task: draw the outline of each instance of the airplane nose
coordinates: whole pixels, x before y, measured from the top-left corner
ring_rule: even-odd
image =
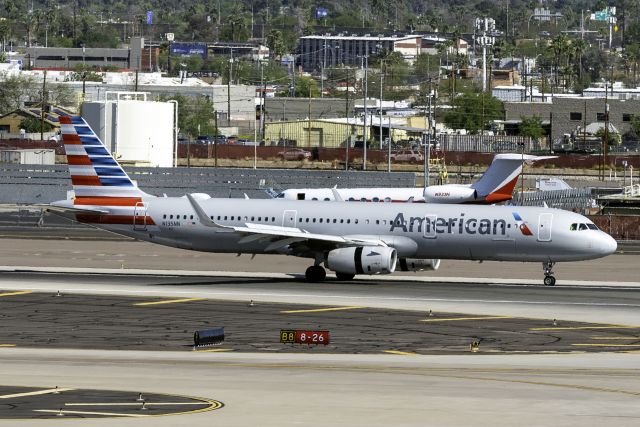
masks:
[[[607,234],[603,233],[604,235],[602,239],[601,240],[600,246],[603,257],[604,256],[612,254],[616,251],[617,247],[617,241]]]

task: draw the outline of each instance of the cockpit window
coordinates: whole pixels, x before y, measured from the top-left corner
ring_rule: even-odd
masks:
[[[598,230],[598,228],[595,224],[591,223],[587,223],[587,227],[591,230]]]
[[[579,226],[579,230],[582,231],[582,230],[586,230],[588,229],[586,224],[582,223]]]
[[[577,223],[574,223],[570,225],[570,231],[574,231],[577,230]]]

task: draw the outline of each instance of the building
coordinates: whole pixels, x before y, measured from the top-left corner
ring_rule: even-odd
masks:
[[[506,120],[519,120],[523,117],[539,116],[543,119],[549,119],[551,123],[551,136],[554,141],[560,139],[566,134],[571,134],[587,127],[593,123],[605,121],[605,98],[583,97],[564,97],[554,96],[551,102],[544,103],[532,102],[508,102],[504,104]],[[609,99],[609,120],[611,125],[623,134],[630,130],[632,117],[640,115],[640,99]]]
[[[72,112],[61,107],[55,106],[48,106],[45,110],[45,114],[43,118],[41,115],[41,108],[39,104],[36,106],[25,106],[25,107],[0,116],[0,134],[6,134],[2,136],[7,136],[11,135],[15,136],[20,134],[21,124],[24,119],[29,118],[37,120],[45,119],[43,121],[53,129],[47,132],[47,134],[57,131],[60,127],[59,118],[60,115],[71,115]]]
[[[355,65],[360,66],[365,56],[372,55],[381,50],[401,53],[407,62],[412,63],[420,52],[422,41],[422,35],[391,35],[379,34],[375,35],[367,34],[363,35],[339,33],[335,35],[331,34],[304,36],[300,38],[297,53],[299,57],[298,62],[306,72],[343,65]]]
[[[78,64],[91,68],[97,68],[114,67],[120,69],[136,69],[141,70],[144,64],[148,70],[148,60],[149,54],[148,50],[143,53],[144,43],[144,37],[132,37],[129,48],[91,48],[87,47],[73,48],[47,47],[27,47],[24,57],[29,68],[56,69],[74,69]],[[143,64],[145,58],[147,63]]]

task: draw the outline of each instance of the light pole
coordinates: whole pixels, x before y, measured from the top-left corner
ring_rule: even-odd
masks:
[[[367,140],[368,134],[367,123],[368,109],[367,105],[368,89],[368,50],[364,57],[364,71],[365,69],[364,78],[364,84],[363,97],[364,101],[363,134],[363,170],[366,170],[367,166]],[[367,44],[367,50],[368,48],[368,42]]]

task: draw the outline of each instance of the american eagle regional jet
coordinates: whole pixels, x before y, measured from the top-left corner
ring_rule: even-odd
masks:
[[[312,264],[305,273],[307,281],[325,280],[326,268],[334,272],[339,280],[349,280],[358,274],[391,274],[397,269],[404,271],[435,270],[443,259],[514,261],[543,263],[545,285],[556,284],[552,269],[555,262],[597,259],[613,253],[617,246],[615,240],[595,226],[589,219],[576,213],[544,207],[527,207],[402,203],[304,202],[281,200],[241,199],[216,199],[204,194],[188,194],[182,197],[158,197],[147,194],[136,186],[81,117],[60,117],[61,128],[75,197],[48,205],[48,210],[103,229],[149,242],[191,250],[224,253],[281,254],[309,258]]]
[[[327,188],[287,189],[278,194],[274,194],[273,198],[292,200],[357,201],[378,202],[403,202],[456,204],[460,203],[491,204],[511,200],[514,188],[522,171],[524,163],[530,164],[536,161],[553,158],[558,156],[538,156],[510,153],[496,154],[491,164],[479,180],[470,185],[456,184],[433,185],[425,188],[388,188],[382,187],[370,188]]]

